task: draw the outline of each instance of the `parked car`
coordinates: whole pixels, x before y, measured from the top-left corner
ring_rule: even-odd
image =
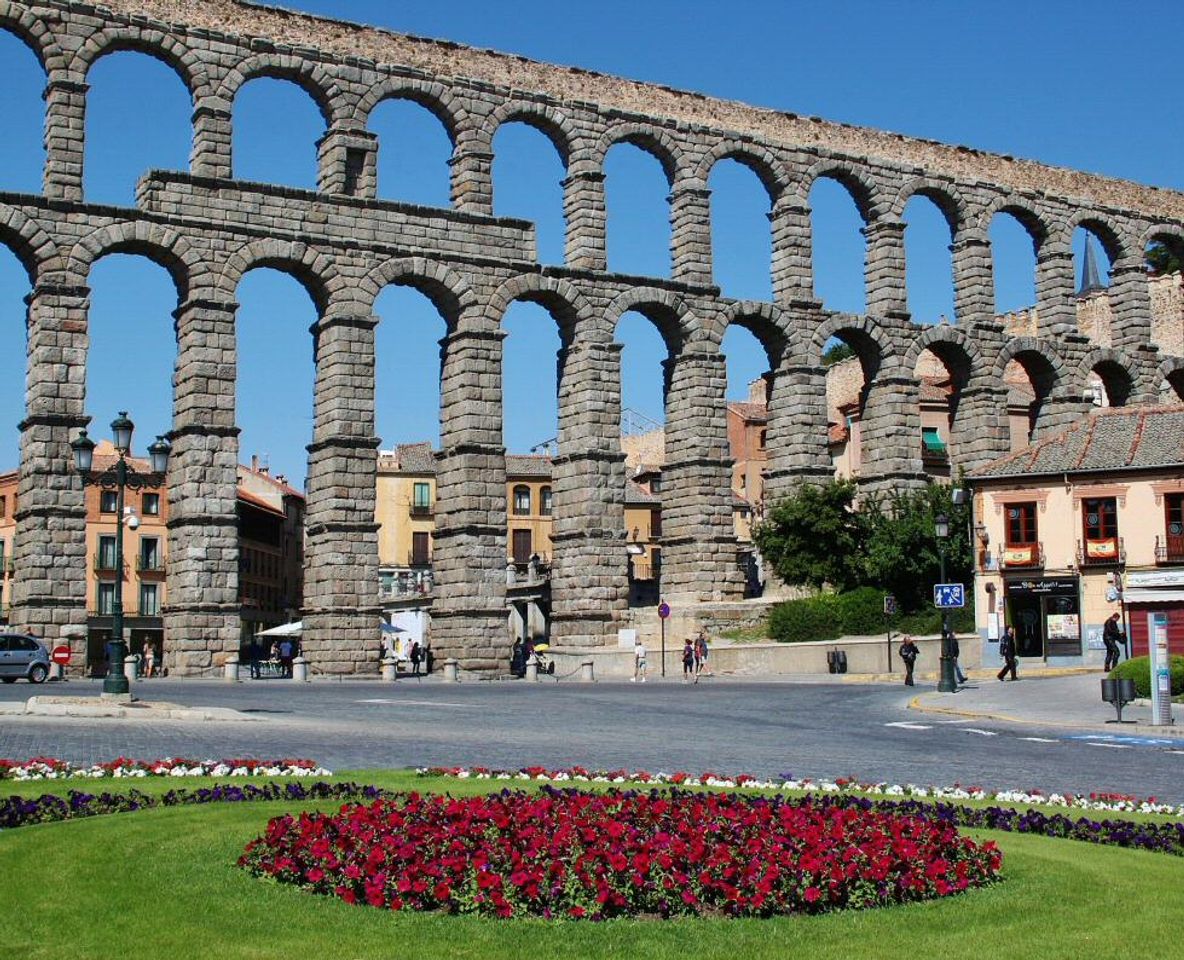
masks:
[[[5,633],[0,635],[0,679],[5,683],[12,683],[22,677],[33,683],[41,683],[48,677],[50,657],[46,647],[35,637],[22,634]]]

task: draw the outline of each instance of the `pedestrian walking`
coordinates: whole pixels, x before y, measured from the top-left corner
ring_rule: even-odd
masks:
[[[902,661],[905,665],[906,673],[904,681],[905,685],[914,686],[914,667],[920,651],[911,635],[905,635],[899,647],[899,654]]]
[[[292,678],[293,674],[293,644],[290,639],[284,638],[279,642],[278,651],[281,668],[282,676],[286,678]]]
[[[700,629],[696,637],[694,645],[695,669],[695,682],[697,683],[700,675],[706,671],[709,653],[706,634],[704,630]]]
[[[154,646],[150,641],[144,645],[144,658],[145,678],[151,678],[154,676],[156,659]]]
[[[421,676],[422,649],[418,640],[413,640],[410,651],[409,656],[412,667],[412,676],[417,677]]]
[[[1116,668],[1120,661],[1122,647],[1125,643],[1125,635],[1119,626],[1120,614],[1116,611],[1106,621],[1103,627],[1103,640],[1106,651],[1104,669],[1107,673]]]
[[[697,659],[692,641],[688,636],[684,642],[682,654],[682,662],[684,671],[683,676],[684,683],[693,680],[697,681]]]
[[[634,654],[634,673],[630,682],[646,682],[647,656],[647,651],[645,646],[640,637],[635,641]]]
[[[1017,657],[1016,653],[1017,649],[1014,629],[1009,625],[1005,629],[999,643],[999,653],[1005,664],[996,676],[999,681],[1004,681],[1009,672],[1011,681],[1016,680]]]
[[[949,640],[949,646],[957,684],[967,684],[967,676],[961,671],[959,663],[960,649],[958,639],[952,630],[948,631],[943,627],[943,642],[948,632]]]
[[[250,675],[252,679],[261,679],[261,662],[264,658],[264,647],[257,637],[253,637],[250,643],[249,649]]]

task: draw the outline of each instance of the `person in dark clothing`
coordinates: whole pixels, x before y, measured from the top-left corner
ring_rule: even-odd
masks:
[[[412,676],[417,677],[421,675],[420,665],[422,660],[422,648],[418,640],[412,642],[409,656],[412,667]]]
[[[280,641],[278,651],[282,674],[284,678],[293,678],[293,662],[295,654],[294,645],[292,641],[287,638],[284,638]]]
[[[911,636],[906,635],[901,642],[899,649],[900,658],[905,665],[906,671],[904,683],[910,686],[914,686],[914,667],[920,650]]]
[[[953,631],[949,631],[949,647],[952,659],[957,683],[963,685],[967,683],[967,678],[961,669],[958,661],[960,654],[960,646],[957,638]],[[943,641],[946,632],[943,628]]]
[[[696,659],[694,650],[691,639],[688,637],[685,641],[682,653],[682,662],[684,670],[683,678],[684,682],[695,679],[695,663]]]
[[[1004,681],[1008,673],[1010,673],[1010,680],[1016,680],[1017,659],[1016,654],[1016,641],[1014,631],[1011,626],[1007,626],[999,642],[999,650],[1000,656],[1004,661],[1004,665],[997,675],[998,681]]]
[[[1115,611],[1106,621],[1103,628],[1103,640],[1106,651],[1104,669],[1107,673],[1116,668],[1120,660],[1122,647],[1125,642],[1125,636],[1119,625],[1120,614]]]

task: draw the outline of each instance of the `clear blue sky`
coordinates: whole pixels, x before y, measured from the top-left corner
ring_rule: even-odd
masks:
[[[698,0],[561,4],[539,0],[398,4],[373,0],[292,0],[295,8],[508,51],[812,115],[1002,152],[1179,189],[1184,188],[1182,108],[1169,83],[1184,29],[1184,7],[1173,3],[1137,17],[1101,0],[971,3],[891,2],[805,3],[777,0],[722,5]],[[119,408],[132,411],[139,448],[170,425],[175,291],[164,272],[140,258],[112,256],[95,267],[87,407],[100,437]],[[298,482],[304,477],[312,407],[311,302],[292,278],[263,269],[249,274],[239,289],[242,458],[258,453]],[[132,53],[100,60],[89,77],[87,199],[128,205],[136,178],[148,167],[188,168],[190,106],[180,82],[162,64]],[[392,288],[380,298],[378,429],[385,445],[437,437],[438,340],[444,324],[419,294]],[[293,86],[263,79],[246,87],[235,105],[235,175],[307,187],[315,183],[314,142],[323,126],[310,100]],[[609,254],[612,269],[665,276],[669,271],[666,185],[655,160],[627,146],[608,158]],[[511,450],[525,450],[555,434],[555,325],[541,308],[517,304],[506,320],[506,443]],[[755,177],[726,165],[712,177],[717,279],[730,296],[769,297],[767,200]],[[563,253],[559,159],[539,133],[513,125],[495,142],[495,212],[537,221],[541,260],[558,263]],[[372,125],[380,137],[380,195],[441,205],[447,201],[447,141],[434,119],[411,105],[383,106]],[[0,190],[40,190],[43,76],[32,55],[12,37],[0,33]],[[817,287],[827,306],[858,311],[863,303],[859,219],[841,189],[823,182],[814,193]],[[18,462],[16,423],[23,417],[25,276],[13,256],[0,246],[0,470]],[[947,228],[934,209],[919,201],[907,210],[910,306],[920,323],[952,314]],[[639,316],[622,320],[625,404],[660,420],[662,342]],[[994,231],[1001,310],[1032,301],[1032,252],[1019,228],[1002,220]],[[731,397],[766,368],[760,348],[744,331],[733,331],[726,340]]]

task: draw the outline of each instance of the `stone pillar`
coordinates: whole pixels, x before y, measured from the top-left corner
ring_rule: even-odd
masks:
[[[196,105],[192,115],[193,139],[190,164],[194,176],[229,179],[233,176],[232,157],[232,135],[233,125],[231,108],[220,100],[203,100]]]
[[[467,670],[494,669],[508,665],[511,641],[506,624],[506,489],[504,448],[502,438],[502,347],[505,331],[461,329],[441,340],[441,448],[436,459],[436,525],[431,556],[436,596],[431,610],[431,645],[436,659],[454,658]]]
[[[669,198],[671,214],[672,279],[693,286],[709,287],[713,285],[712,244],[710,210],[710,190],[703,186],[680,183],[675,185]]]
[[[905,223],[881,218],[868,224],[862,231],[867,245],[865,273],[866,283],[866,312],[871,316],[905,319],[909,319],[908,311],[904,238]]]
[[[881,366],[869,383],[865,384],[860,423],[861,447],[859,478],[861,489],[875,493],[885,493],[923,486],[926,480],[921,460],[922,444],[919,410],[919,385],[914,375],[898,366]]]
[[[961,230],[950,247],[953,262],[955,314],[959,325],[966,326],[970,324],[991,321],[995,315],[993,262],[990,242],[987,235],[977,231]]]
[[[318,159],[318,192],[336,194],[372,200],[377,196],[377,162],[378,140],[376,135],[365,129],[332,127],[317,141]]]
[[[492,171],[493,155],[490,149],[476,149],[458,145],[449,163],[451,170],[451,197],[453,208],[459,212],[489,216],[493,216],[493,188]]]
[[[567,647],[613,643],[619,620],[628,605],[628,560],[624,519],[625,457],[620,444],[620,364],[622,344],[579,340],[561,350],[559,397],[559,456],[553,460],[554,513],[552,539],[554,550],[551,581],[552,612],[551,625],[552,643]]]
[[[1036,284],[1038,336],[1047,337],[1057,337],[1078,331],[1076,312],[1074,261],[1072,251],[1067,247],[1058,247],[1046,242],[1038,251]]]
[[[216,654],[238,651],[241,631],[238,589],[239,538],[237,508],[238,429],[235,420],[237,353],[235,321],[237,303],[194,299],[180,305],[175,314],[178,350],[175,380],[172,444],[167,483],[169,503],[166,602],[162,610],[165,630],[164,661],[171,675],[195,675],[212,668]]]
[[[774,301],[782,305],[814,300],[811,240],[812,239],[810,207],[781,199],[769,214],[772,242],[772,289]]]
[[[43,177],[43,192],[47,198],[79,201],[83,200],[83,167],[87,84],[56,75],[51,77],[44,93],[46,107],[44,141],[46,160]]]
[[[684,606],[701,601],[742,599],[746,580],[739,566],[732,511],[731,472],[726,419],[726,368],[723,354],[690,348],[665,363],[667,389],[666,464],[663,471],[662,518],[662,593],[666,599]]]
[[[769,378],[766,444],[768,459],[764,483],[764,501],[767,509],[780,499],[790,495],[803,483],[826,483],[834,474],[828,446],[828,426],[825,367],[810,363],[805,356],[789,357]]]
[[[957,397],[957,408],[951,428],[950,451],[951,479],[956,480],[959,469],[970,472],[1010,452],[1010,438],[1007,411],[1008,389],[996,381],[988,371],[973,379],[961,389]]]
[[[565,261],[568,268],[600,272],[607,270],[606,251],[606,211],[604,187],[604,172],[597,170],[572,172],[563,182],[566,231]]]
[[[331,309],[314,327],[316,366],[313,442],[309,445],[302,652],[315,671],[322,673],[372,673],[376,657],[380,606],[378,598],[378,554],[375,509],[378,440],[374,426],[376,318]]]
[[[81,626],[83,638],[87,621],[87,561],[85,496],[81,478],[74,473],[71,442],[90,420],[84,412],[89,290],[83,286],[60,286],[38,281],[28,299],[28,360],[26,417],[19,425],[21,458],[15,519],[14,574],[10,620],[13,628],[53,640],[64,635],[62,627]],[[72,653],[85,663],[85,639]]]
[[[1109,298],[1112,312],[1111,331],[1112,346],[1133,355],[1137,350],[1151,343],[1151,307],[1147,268],[1142,258],[1137,255],[1116,260],[1111,266],[1110,275]]]

